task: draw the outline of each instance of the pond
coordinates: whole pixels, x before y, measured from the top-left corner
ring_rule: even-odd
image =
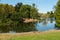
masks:
[[[36,29],[39,31],[46,31],[51,30],[55,30],[55,22],[54,18],[49,18],[42,20],[36,24]]]
[[[8,33],[6,32],[11,33],[17,33],[24,32],[37,31],[46,31],[51,30],[55,30],[55,22],[54,18],[48,18],[46,19],[42,19],[38,22],[34,23],[21,23],[23,22],[19,23],[16,27],[12,26],[14,27],[5,27],[0,29],[0,32],[3,33]]]
[[[24,23],[21,24],[22,27],[29,27],[25,30],[25,33],[26,31],[28,32],[30,30],[30,31],[36,31],[34,29],[36,29],[37,31],[48,31],[48,30],[55,30],[56,28],[55,28],[55,21],[54,18],[41,19],[39,22],[36,23],[28,23],[28,24]],[[15,31],[13,31],[14,29],[12,31],[9,31],[9,33],[16,33],[16,30],[18,30],[20,32],[20,29],[19,29],[20,27],[17,28]],[[33,24],[35,24],[35,27],[33,27],[34,25]],[[32,28],[31,30],[30,28]],[[25,24],[25,25],[24,25]],[[19,30],[18,29],[19,29]],[[23,30],[24,31],[24,30]]]

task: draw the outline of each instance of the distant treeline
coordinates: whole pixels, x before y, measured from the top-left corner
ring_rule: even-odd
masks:
[[[38,19],[39,18],[38,15],[38,9],[36,9],[35,4],[30,5],[21,3],[17,3],[15,6],[7,4],[0,4],[0,31],[7,32],[10,30],[12,30],[14,28],[20,27],[19,31],[20,30],[22,33],[25,29],[26,32],[28,27],[24,27],[19,24],[22,23],[23,23],[23,18],[29,18]],[[31,27],[31,29],[30,32],[32,29]],[[30,26],[29,25],[29,27],[30,27]],[[15,30],[16,30],[16,29],[15,28]]]

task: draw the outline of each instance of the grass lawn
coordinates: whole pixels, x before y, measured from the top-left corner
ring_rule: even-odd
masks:
[[[53,31],[40,32],[31,32],[19,33],[14,34],[8,33],[4,33],[0,34],[0,40],[60,40],[60,30],[55,30]]]
[[[13,37],[9,40],[60,40],[60,31],[51,31],[47,32],[40,32],[42,33],[38,32],[32,33],[34,32],[30,33],[25,34],[27,33],[25,33],[18,36]]]

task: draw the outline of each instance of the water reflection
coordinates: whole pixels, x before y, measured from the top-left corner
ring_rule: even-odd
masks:
[[[24,23],[23,22],[18,24],[18,25],[16,25],[16,27],[11,27],[9,28],[9,27],[6,27],[3,29],[1,28],[1,30],[0,30],[2,32],[16,33],[16,32],[29,32],[29,31],[36,31],[37,29],[38,31],[46,31],[46,30],[52,30],[55,29],[55,21],[54,18],[47,18],[47,19],[43,19],[36,23]],[[7,29],[8,28],[8,29]]]
[[[43,22],[38,22],[36,26],[37,30],[40,31],[52,30],[55,29],[55,23],[54,18],[48,18],[42,21]]]
[[[47,23],[46,19],[42,21],[43,25],[46,25]]]
[[[14,33],[18,32],[16,33],[23,32],[35,31],[36,29],[34,24],[36,23],[22,23],[24,22],[20,23],[14,27],[15,26],[11,27],[5,27],[4,30],[2,27],[0,31],[2,32],[1,33],[9,32],[10,33]],[[6,29],[8,28],[8,30]]]
[[[53,23],[54,19],[52,18],[50,18],[50,23]]]

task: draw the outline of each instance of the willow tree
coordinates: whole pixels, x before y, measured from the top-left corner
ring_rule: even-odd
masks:
[[[60,0],[58,0],[55,11],[55,15],[56,23],[56,27],[60,27]]]

